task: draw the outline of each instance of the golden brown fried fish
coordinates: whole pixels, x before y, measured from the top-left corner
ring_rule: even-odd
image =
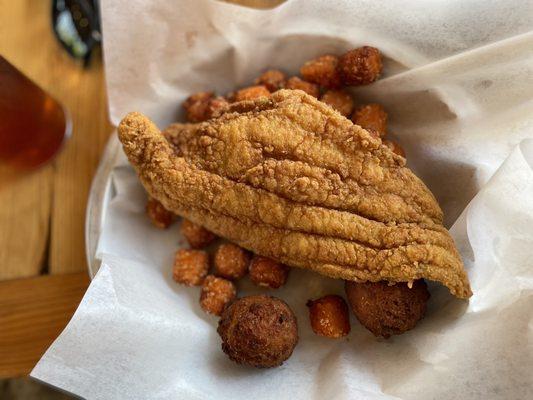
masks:
[[[162,134],[150,120],[138,113],[130,113],[122,121],[118,130],[124,150],[148,192],[168,209],[257,254],[275,259],[290,266],[308,268],[330,277],[356,281],[379,281],[404,282],[422,278],[442,282],[456,297],[467,298],[471,293],[467,277],[452,238],[442,224],[442,212],[431,192],[405,165],[405,159],[396,155],[376,138],[329,107],[301,91],[280,90],[269,97],[235,103],[223,117],[196,124],[174,124]]]

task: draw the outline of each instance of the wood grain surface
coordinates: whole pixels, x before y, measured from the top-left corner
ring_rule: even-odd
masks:
[[[86,272],[71,274],[66,274],[53,276],[49,275],[32,278],[0,282],[0,378],[20,376],[28,374],[47,348],[65,327],[78,305],[89,284],[89,279]]]

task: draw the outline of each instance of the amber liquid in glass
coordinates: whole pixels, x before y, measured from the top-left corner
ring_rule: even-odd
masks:
[[[0,55],[0,183],[5,182],[16,175],[33,170],[53,158],[61,147],[65,139],[70,133],[70,123],[62,105],[41,89]]]

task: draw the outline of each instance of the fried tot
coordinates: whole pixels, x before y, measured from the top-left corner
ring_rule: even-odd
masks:
[[[352,96],[346,92],[342,90],[328,90],[321,96],[320,101],[321,101],[329,105],[347,118],[353,111],[354,107],[354,102]]]
[[[306,62],[300,69],[300,74],[305,81],[311,82],[317,84],[322,87],[330,89],[337,89],[342,85],[341,78],[338,69],[339,60],[337,56],[331,55],[325,55]]]
[[[248,252],[242,248],[232,243],[224,243],[217,248],[214,257],[214,267],[215,275],[231,280],[240,279],[247,273],[250,261],[250,257]]]
[[[196,249],[202,248],[208,245],[216,239],[216,235],[199,225],[194,223],[187,219],[183,219],[181,226],[181,232],[186,239],[189,244],[191,248]]]
[[[165,209],[163,205],[159,202],[153,198],[149,197],[146,206],[146,213],[153,225],[161,229],[165,229],[169,227],[173,221],[174,217],[173,213]]]
[[[188,97],[183,104],[183,106],[186,112],[186,117],[188,122],[201,122],[220,116],[229,108],[229,104],[227,100],[219,96],[215,97],[213,92],[199,92]]]
[[[205,251],[197,250],[180,249],[176,252],[173,267],[173,279],[177,282],[189,286],[198,286],[202,283],[208,272],[209,266],[208,255]]]
[[[289,269],[287,266],[276,261],[265,257],[254,255],[250,264],[249,271],[250,279],[255,285],[276,289],[284,285],[287,279]]]
[[[236,297],[237,292],[235,286],[231,281],[212,275],[208,275],[204,280],[202,285],[200,299],[200,306],[207,313],[220,316],[224,310]]]
[[[291,77],[286,83],[285,88],[295,90],[301,90],[314,97],[318,98],[320,91],[319,86],[313,83],[309,82],[303,80],[298,77]]]
[[[353,113],[352,118],[353,123],[360,126],[368,131],[372,131],[378,134],[379,137],[382,138],[386,135],[387,123],[387,114],[381,105],[373,103],[374,104],[368,104],[360,107]]]
[[[257,85],[262,85],[266,87],[270,92],[274,92],[280,89],[284,88],[286,80],[286,76],[282,71],[274,69],[266,71],[257,78],[254,82]]]
[[[333,338],[339,338],[347,335],[350,331],[350,324],[347,304],[342,297],[335,295],[328,295],[315,300],[309,300],[306,305],[309,309],[309,314],[311,326],[314,332],[318,335]]]
[[[234,95],[234,102],[249,100],[253,100],[260,97],[266,97],[270,96],[270,92],[265,85],[258,85],[256,86],[252,86],[241,89],[237,91]]]
[[[406,158],[406,154],[405,151],[397,142],[385,139],[383,140],[383,144],[391,149],[394,153],[404,158]]]
[[[182,105],[185,110],[186,114],[186,118],[188,122],[201,122],[209,119],[207,116],[207,109],[209,102],[214,96],[214,92],[198,92],[188,97]]]
[[[338,68],[343,83],[348,86],[354,86],[365,85],[373,82],[380,76],[382,69],[382,62],[381,55],[378,49],[368,46],[358,48],[354,49],[342,55],[339,59],[339,64]]]

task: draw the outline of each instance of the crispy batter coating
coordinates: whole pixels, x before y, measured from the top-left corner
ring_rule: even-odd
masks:
[[[176,252],[174,261],[173,272],[173,279],[177,282],[189,286],[196,286],[201,285],[208,272],[209,266],[208,254],[204,251],[196,250],[180,249]]]
[[[212,275],[208,275],[204,280],[202,285],[200,299],[200,306],[207,313],[220,316],[224,310],[236,297],[237,292],[235,286],[231,281]]]
[[[354,107],[354,103],[353,99],[351,95],[345,91],[341,90],[328,90],[321,96],[320,100],[333,108],[343,115],[343,116],[348,117],[353,111]]]
[[[252,86],[241,89],[236,92],[234,96],[234,101],[239,102],[237,101],[253,100],[262,97],[268,97],[270,94],[270,92],[265,85],[259,85],[255,86]]]
[[[266,71],[257,78],[254,82],[257,85],[262,85],[266,87],[270,92],[274,92],[280,89],[284,88],[286,80],[287,79],[286,74],[279,70],[271,69]]]
[[[371,282],[359,283],[346,281],[345,288],[347,297],[352,310],[359,321],[376,336],[381,336],[385,338],[402,333],[415,327],[417,323],[425,314],[427,302],[430,296],[425,282],[421,279],[413,282],[411,289],[407,283],[397,283],[391,286],[386,282]]]
[[[318,335],[333,338],[339,338],[347,335],[350,331],[350,325],[348,309],[347,305],[343,298],[337,295],[328,295],[315,300],[309,300],[306,305],[309,309],[309,314],[311,326],[314,332]]]
[[[146,212],[149,218],[153,225],[161,229],[165,229],[169,227],[173,221],[174,217],[173,213],[165,209],[163,205],[160,202],[153,198],[149,197],[146,206]]]
[[[248,267],[250,263],[250,256],[246,250],[232,243],[224,243],[217,248],[214,257],[214,269],[216,275],[232,280],[240,279],[245,275],[248,270]]]
[[[276,289],[284,285],[288,277],[289,269],[287,266],[272,259],[260,256],[254,255],[249,267],[249,273],[250,279],[255,285],[269,288]]]
[[[368,104],[358,108],[352,116],[352,120],[354,124],[358,125],[367,130],[377,133],[380,138],[382,138],[386,135],[387,123],[387,114],[381,105],[377,104]]]
[[[311,82],[317,84],[322,87],[330,89],[335,89],[340,88],[342,84],[340,75],[338,69],[339,60],[337,56],[331,55],[325,55],[306,62],[300,69],[300,74],[305,81]]]
[[[285,87],[287,89],[297,90],[301,90],[314,97],[318,98],[320,91],[319,86],[313,83],[305,81],[295,76],[287,80]]]
[[[341,56],[339,60],[339,70],[342,81],[345,85],[352,86],[365,85],[374,82],[379,76],[382,70],[382,62],[381,55],[378,49],[368,46],[361,47],[351,50]]]
[[[279,366],[290,357],[298,340],[297,324],[295,315],[285,302],[274,297],[263,295],[258,295],[241,298],[232,303],[223,313],[218,326],[218,332],[222,340],[222,350],[236,363],[249,365],[260,368],[266,368]]]
[[[163,135],[147,117],[132,112],[119,125],[119,136],[126,154],[149,194],[161,201],[166,208],[259,255],[275,259],[289,266],[308,268],[331,277],[357,281],[381,281],[404,282],[421,278],[442,282],[456,297],[465,298],[471,295],[468,279],[452,239],[442,224],[442,212],[431,192],[405,165],[405,159],[396,155],[367,132],[322,103],[300,91],[280,90],[265,98],[234,104],[223,117],[198,124],[175,124]]]
[[[218,96],[216,98],[212,92],[199,92],[188,97],[183,104],[183,106],[186,112],[186,117],[188,122],[201,122],[213,118],[218,117],[224,113],[228,109],[229,105],[228,101],[222,97]]]
[[[216,235],[204,228],[200,225],[194,223],[184,218],[181,225],[181,232],[186,239],[192,249],[199,249],[207,246],[216,239]]]
[[[406,159],[406,155],[405,151],[397,142],[385,139],[384,138],[383,143],[383,144],[388,147],[391,151],[400,156]]]

